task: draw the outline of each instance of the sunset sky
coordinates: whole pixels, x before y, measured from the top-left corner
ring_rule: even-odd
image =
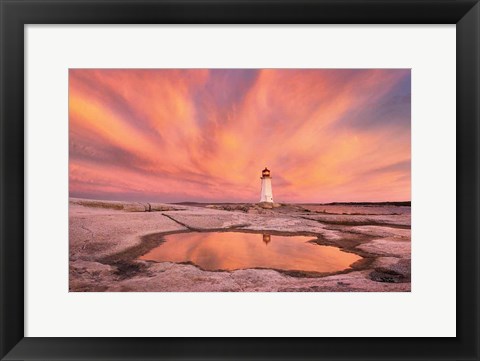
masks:
[[[191,69],[152,70],[128,69],[69,69],[69,166],[70,196],[95,199],[164,202],[196,201],[205,202],[257,202],[260,197],[260,178],[262,169],[267,165],[272,173],[273,198],[277,202],[392,201],[410,201],[411,125],[410,113],[411,99],[410,69],[346,70],[316,69]]]

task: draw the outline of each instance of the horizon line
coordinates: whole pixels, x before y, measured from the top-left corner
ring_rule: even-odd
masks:
[[[116,200],[109,199],[89,198],[81,197],[69,196],[69,200],[72,199],[81,199],[95,201],[114,202],[149,203],[177,204],[188,204],[186,203],[195,204],[256,204],[262,202],[236,201],[181,201],[173,201],[168,202],[164,201],[148,201],[130,200],[114,199]],[[272,202],[278,204],[370,204],[393,203],[411,203],[411,200],[389,200],[387,201],[345,201],[311,202],[290,202],[286,201]]]

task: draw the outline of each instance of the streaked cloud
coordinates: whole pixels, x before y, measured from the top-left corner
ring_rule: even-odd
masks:
[[[215,70],[71,69],[69,73],[70,196],[106,199],[157,201],[235,201],[256,202],[260,196],[260,170],[267,165],[272,171],[274,199],[280,202],[387,201],[410,200],[410,105],[411,101],[410,70],[396,69],[349,70],[317,69],[219,69]]]

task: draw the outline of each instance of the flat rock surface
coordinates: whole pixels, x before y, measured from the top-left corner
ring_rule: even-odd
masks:
[[[118,202],[71,199],[69,219],[70,267],[70,291],[145,292],[176,292],[180,291],[213,292],[359,292],[410,291],[410,207],[335,205],[296,205],[276,204],[270,208],[256,204],[226,204],[222,205],[186,204],[177,205],[156,203]],[[362,259],[343,271],[335,274],[313,274],[262,269],[245,269],[233,271],[204,271],[195,265],[166,262],[140,261],[139,257],[162,243],[162,236],[170,233],[200,231],[224,231],[267,232],[283,235],[309,235],[318,245],[335,246],[343,251],[358,254]]]
[[[355,247],[369,253],[373,254],[382,255],[404,257],[410,257],[410,242],[403,240],[399,240],[396,238],[392,237],[390,238],[374,239],[371,241],[360,245]]]
[[[158,212],[129,212],[110,209],[103,209],[91,208],[74,204],[70,206],[69,229],[70,247],[69,251],[71,260],[79,259],[93,261],[127,249],[141,243],[140,235],[157,232],[159,229],[166,232],[186,230],[186,228]]]

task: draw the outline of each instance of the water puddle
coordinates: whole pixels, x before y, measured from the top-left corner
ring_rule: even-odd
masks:
[[[361,259],[360,256],[342,251],[336,247],[318,245],[310,241],[315,238],[311,236],[284,236],[264,234],[233,232],[194,232],[173,234],[164,236],[165,242],[139,258],[143,260],[161,262],[192,263],[204,270],[210,271],[261,268],[289,271],[296,271],[325,273],[338,272],[346,269],[353,263]]]

